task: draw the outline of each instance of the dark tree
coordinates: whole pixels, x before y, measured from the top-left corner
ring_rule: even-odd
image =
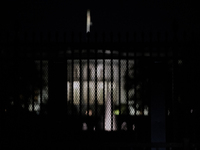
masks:
[[[145,60],[135,60],[135,62],[133,66],[131,66],[129,70],[127,69],[124,77],[125,79],[124,89],[129,92],[129,91],[133,89],[135,90],[135,94],[129,96],[128,98],[129,102],[130,100],[134,100],[134,103],[138,103],[139,105],[143,105],[148,103],[148,99],[149,93],[148,95],[149,89],[148,91],[149,87],[150,67],[151,69],[150,64],[151,64],[149,61]]]
[[[30,102],[30,98],[37,100],[38,92],[40,85],[40,75],[38,70],[37,70],[35,62],[32,60],[33,61],[14,59],[5,59],[3,60],[2,60],[0,65],[1,73],[0,72],[1,82],[0,86],[1,90],[0,99],[1,99],[0,104],[0,111],[6,113],[4,112],[11,113],[11,112],[14,114],[18,112],[27,111],[28,111],[28,105]]]

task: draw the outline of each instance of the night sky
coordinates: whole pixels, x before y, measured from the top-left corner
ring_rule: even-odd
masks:
[[[85,33],[86,29],[86,13],[87,9],[91,9],[91,19],[93,24],[91,28],[91,33],[97,32],[101,33],[104,31],[110,33],[112,30],[114,33],[121,32],[123,33],[128,32],[146,32],[172,32],[173,30],[173,23],[175,19],[178,28],[178,32],[186,31],[188,32],[195,31],[199,31],[199,12],[198,5],[190,1],[180,0],[175,1],[173,0],[141,0],[137,1],[133,0],[119,0],[111,1],[107,0],[89,1],[82,0],[60,1],[62,0],[54,1],[43,0],[25,1],[17,1],[11,0],[1,4],[1,31],[7,31],[11,32],[16,30],[20,32],[28,31],[26,32],[39,31],[47,32],[49,31],[53,32],[57,31],[62,34],[65,31],[71,33],[72,31],[76,33],[81,32]]]

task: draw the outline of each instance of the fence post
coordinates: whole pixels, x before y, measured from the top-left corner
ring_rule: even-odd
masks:
[[[166,82],[166,70],[165,63],[163,62],[158,62],[154,61],[152,64],[151,84],[151,126],[151,142],[153,143],[157,142],[161,142],[165,143],[166,141],[166,124],[165,105],[165,96],[166,88],[165,90],[166,85],[165,80]],[[165,150],[165,148],[162,148],[162,150]]]
[[[188,138],[184,138],[184,150],[189,150],[189,139]]]

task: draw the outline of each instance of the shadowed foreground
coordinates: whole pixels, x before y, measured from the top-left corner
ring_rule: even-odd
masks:
[[[4,117],[4,121],[1,125],[1,147],[4,147],[6,149],[34,149],[59,148],[84,149],[83,147],[89,149],[89,146],[92,150],[95,145],[95,149],[102,149],[108,143],[126,142],[130,143],[134,141],[135,132],[131,132],[122,131],[114,132],[92,131],[86,131],[76,130],[79,123],[74,119],[71,124],[64,121],[58,121],[62,119],[57,118],[37,117],[37,116],[29,118],[24,116],[25,117]]]

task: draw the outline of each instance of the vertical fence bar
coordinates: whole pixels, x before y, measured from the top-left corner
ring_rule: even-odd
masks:
[[[151,68],[152,70],[152,66],[154,62],[153,61],[153,45],[154,47],[153,42],[153,37],[152,32],[149,33],[150,43],[150,48],[149,46],[150,56],[151,64]],[[152,110],[151,111],[152,107],[151,108],[152,99],[151,101],[152,94],[150,91],[150,98],[149,96],[150,100],[150,104],[149,102],[150,106],[149,104],[150,108],[149,110],[150,118],[152,117],[152,112],[151,114]],[[152,74],[151,72],[150,81],[151,83],[152,78]],[[152,149],[153,149],[152,145],[151,148]],[[149,129],[151,130],[151,128]],[[149,131],[151,132],[153,131]]]
[[[43,90],[43,71],[42,56],[42,50],[43,38],[42,31],[40,34],[40,39],[41,37],[40,41],[41,39],[40,53],[40,113],[42,113],[42,108],[43,110],[42,106],[43,107],[42,95],[43,93],[42,88]]]
[[[95,49],[95,116],[97,120],[97,49]],[[96,41],[97,43],[96,39],[97,40],[95,35],[95,43]]]
[[[97,99],[97,50],[99,49],[95,49],[95,126],[96,128],[97,116],[97,104],[98,106]],[[95,33],[95,43],[97,43],[97,36]]]
[[[69,104],[70,100],[68,99],[70,94],[67,92],[70,92],[69,87],[69,76],[68,78],[69,72],[69,67],[68,60],[67,56],[65,56],[66,58],[65,62],[66,64],[66,69],[65,67],[66,73],[66,98],[67,104],[66,109],[67,107],[66,112],[67,110],[67,115],[71,114],[70,113],[70,102]],[[64,54],[66,55],[68,54]]]
[[[181,137],[177,136],[178,134],[177,130],[179,127],[179,123],[178,125],[177,119],[179,119],[179,113],[177,109],[176,109],[178,105],[177,100],[183,97],[180,97],[180,94],[182,94],[180,90],[181,89],[180,84],[182,79],[179,78],[181,73],[182,73],[182,69],[179,67],[177,62],[178,60],[178,56],[176,42],[175,42],[173,46],[173,51],[174,49],[173,56],[173,80],[174,84],[173,82],[174,97],[173,104],[174,114],[174,118],[173,122],[175,123],[175,131],[176,135],[175,133],[177,139]],[[191,68],[187,68],[189,72],[193,69]],[[188,86],[188,82],[186,79],[186,86]],[[190,79],[190,76],[189,77]]]
[[[167,58],[168,58],[168,42],[169,38],[168,40],[169,36],[167,30],[165,33],[165,40],[166,46],[165,44],[166,52],[165,50]]]
[[[177,139],[177,130],[176,132],[177,126],[177,122],[176,124],[177,120],[176,121],[177,117],[177,112],[175,108],[176,108],[176,104],[175,102],[177,98],[177,93],[176,89],[177,91],[176,87],[177,88],[176,84],[177,80],[176,82],[177,77],[176,79],[177,72],[176,61],[176,56],[177,58],[175,46],[176,38],[174,34],[172,48],[174,51],[172,57],[172,113],[173,117],[172,115],[173,121],[172,119],[173,127],[173,140],[176,141]]]
[[[28,45],[27,32],[24,32],[24,44],[27,45]],[[28,110],[28,102],[26,100],[25,105],[25,110]],[[25,54],[25,59],[27,59],[26,56]],[[31,82],[32,85],[30,86],[33,86],[33,83]],[[32,59],[29,60],[34,61]],[[28,53],[28,52],[27,51],[27,53]],[[31,63],[32,63],[32,62],[31,61]]]
[[[72,48],[71,52],[72,50],[72,55],[71,68],[72,68],[71,71],[71,79],[72,77],[71,84],[71,105],[72,117],[74,114],[74,48]],[[74,41],[74,33],[72,33],[71,38],[73,44]]]
[[[129,106],[128,108],[129,103],[128,105],[129,99],[129,90],[127,85],[126,92],[126,112],[128,117],[129,115]],[[129,75],[129,60],[128,55],[129,57],[129,52],[127,48],[126,50],[126,66],[127,76],[126,80],[127,80],[127,79]],[[125,81],[125,82],[129,82],[129,81]],[[129,83],[125,83],[127,84]]]
[[[145,59],[145,46],[142,45],[141,50],[142,54],[141,59],[141,61],[147,61]],[[144,117],[144,104],[143,102],[140,107],[139,105],[139,110],[141,116],[141,113]],[[144,103],[145,100],[145,98],[144,93],[145,95],[144,91],[144,87],[143,86],[141,92],[142,96],[142,100]],[[145,36],[144,32],[142,32],[142,43],[145,43],[144,36]],[[144,77],[143,79],[142,77],[142,82],[145,81]],[[143,63],[145,64],[146,62]],[[141,111],[143,112],[140,112]]]
[[[80,88],[79,92],[80,90],[80,95],[79,110],[79,114],[81,118],[82,112],[82,102],[83,98],[81,97],[83,97],[83,93],[82,88],[83,90],[82,85],[83,85],[82,82],[83,82],[82,77],[82,51],[81,46],[79,48],[79,81],[80,87],[78,88]],[[80,37],[79,41],[80,46],[81,44],[82,43],[81,38],[82,40],[82,35],[83,34],[79,33],[79,39]]]
[[[119,118],[118,129],[121,130],[121,52],[119,49],[118,60],[118,68],[119,68],[118,72],[119,80],[118,78],[119,82],[118,85],[119,83],[119,94],[118,92],[119,100]]]
[[[153,50],[152,43],[152,32],[150,32],[149,35],[150,46],[149,47],[150,56],[149,56],[151,61],[150,61],[152,64],[152,48]],[[151,116],[151,106],[150,108],[149,106],[149,111],[148,111],[150,118]],[[150,99],[151,97],[151,91],[149,97]],[[150,106],[151,102],[150,100],[149,105]]]
[[[87,45],[88,43],[87,47],[88,45],[87,50],[87,116],[89,116],[89,109],[90,95],[90,88],[89,90],[90,86],[89,84],[90,82],[90,76],[91,76],[90,72],[91,74],[89,64],[90,64],[89,61],[90,50],[89,47],[90,33],[87,33]]]
[[[168,40],[168,34],[169,33],[165,32],[165,44],[166,42],[165,49],[165,55],[168,60],[168,44],[167,46],[168,42],[167,44]]]
[[[105,131],[105,48],[103,48],[103,131]],[[103,33],[103,45],[105,42],[105,33]]]
[[[14,40],[15,52],[16,59],[17,63],[16,61],[17,65],[17,74],[20,74],[19,69],[20,65],[19,46],[18,32],[16,29],[15,34],[15,40],[14,38],[15,42]],[[19,96],[21,93],[20,94],[20,89],[18,88],[16,89],[17,93],[16,91],[16,97],[15,97],[16,99],[14,104],[17,109],[16,109],[17,111],[16,113],[18,116],[19,112],[19,108],[18,110],[20,103],[19,104],[20,99]],[[19,76],[17,80],[17,87],[20,87],[20,81],[19,81],[21,77]],[[8,35],[7,38],[8,38],[7,41],[9,44],[9,33],[6,34]],[[9,50],[9,48],[7,45],[6,50]]]
[[[66,102],[66,112],[67,118],[69,113],[68,100],[68,70],[67,55],[67,51],[68,50],[64,49],[64,72],[65,76],[64,79],[65,85],[64,83],[65,88],[64,95],[65,93],[64,98]],[[66,44],[66,35],[67,37],[66,32],[64,32],[63,37],[63,44]]]
[[[136,83],[137,79],[137,73],[136,75],[137,71],[137,58],[136,54],[137,56],[136,47],[134,47],[134,65],[133,69],[134,69],[133,75],[134,79],[133,82],[134,86],[133,84],[134,92],[134,102],[133,106],[134,110],[134,114],[136,117],[136,108],[137,94],[136,85],[137,87],[137,81]],[[134,35],[134,43],[136,43],[136,33],[134,33],[133,37]]]
[[[113,104],[114,106],[113,95],[113,55],[112,57],[113,53],[113,50],[111,50],[111,130],[115,129],[114,128],[114,122],[113,118],[114,120],[113,111],[113,106],[114,108]]]
[[[50,49],[47,55],[48,65],[48,80],[47,84],[48,90],[48,104],[50,104],[51,106],[52,95],[50,91],[51,91],[51,72],[50,72],[52,67],[52,63],[50,62],[52,62],[50,56],[51,58],[51,48],[50,50],[51,46],[52,45],[48,45],[48,49]],[[48,32],[48,40],[47,38],[48,41],[46,42],[51,43],[51,34],[52,33]],[[52,113],[52,110],[49,110],[49,106],[47,109],[49,115],[50,114]]]
[[[121,64],[122,60],[121,62],[122,58],[123,52],[120,52],[123,50],[119,49],[119,65],[118,63],[119,69],[119,73],[118,71],[119,75],[119,118],[118,129],[121,130],[121,119],[122,115],[121,117],[122,113],[122,109],[121,106],[122,108],[121,103],[121,91],[122,93],[121,88],[121,84],[122,86],[121,81],[122,81],[121,78]],[[121,41],[121,37],[119,33],[118,35],[118,42],[120,45]]]
[[[157,54],[158,58],[161,57],[161,53],[160,42],[160,32],[157,32],[157,37],[158,43],[157,48],[158,56]]]
[[[3,64],[4,60],[3,56],[4,54],[3,55],[4,51],[5,50],[3,50],[5,45],[1,44],[0,49],[0,72],[4,71],[3,70],[2,65],[5,65]],[[4,37],[2,31],[0,34],[0,43],[6,42],[5,43],[7,42],[2,40],[4,40],[3,37]],[[4,112],[5,110],[5,106],[3,106],[3,109],[1,104],[0,109],[1,114],[3,110]],[[4,96],[1,95],[0,98],[3,98],[4,100]],[[0,115],[0,120],[3,121],[1,116]],[[2,77],[2,74],[0,74],[0,77]],[[0,127],[1,129],[1,124]],[[2,104],[4,105],[6,104]]]
[[[35,33],[33,30],[33,34],[32,32],[33,35],[32,36],[33,40],[32,38],[33,43],[32,56],[34,61],[35,57],[35,52],[34,54],[35,50]],[[35,109],[34,104],[35,92],[35,88],[33,85],[32,90],[32,111],[33,113]]]
[[[112,48],[110,49],[111,53],[111,65],[110,63],[111,67],[111,131],[113,131],[113,125],[114,121],[113,118],[114,120],[113,115],[113,49]],[[112,31],[110,37],[111,35],[111,44],[113,44],[113,34]]]
[[[113,49],[111,49],[111,131],[113,131],[114,120],[112,119],[114,119],[113,116],[113,104],[114,106],[113,101],[113,74],[114,76],[113,71]],[[111,32],[111,44],[113,41],[113,36]]]

